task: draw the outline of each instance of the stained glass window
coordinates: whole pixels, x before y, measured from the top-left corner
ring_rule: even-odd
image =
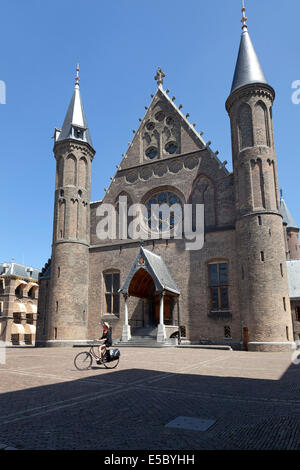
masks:
[[[178,214],[173,211],[168,214],[163,214],[161,210],[159,211],[159,215],[155,214],[155,211],[151,210],[151,206],[156,205],[161,206],[162,204],[166,204],[170,207],[175,204],[179,204],[182,209],[183,205],[181,200],[175,193],[167,191],[163,191],[156,194],[151,197],[145,204],[148,210],[147,214],[148,220],[147,219],[148,225],[152,230],[161,230],[162,228],[166,228],[173,229],[175,225],[179,222],[179,212]]]

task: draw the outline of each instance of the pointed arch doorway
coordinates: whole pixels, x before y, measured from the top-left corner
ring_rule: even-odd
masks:
[[[167,338],[165,325],[172,324],[173,318],[174,307],[180,293],[176,284],[172,278],[161,256],[155,254],[141,247],[128,276],[120,291],[123,294],[125,302],[124,322],[122,340],[128,341],[131,337],[131,331],[128,319],[128,297],[136,297],[142,299],[148,303],[149,313],[148,319],[152,326],[157,327],[157,342],[165,341]]]
[[[148,271],[142,267],[136,271],[130,282],[128,290],[128,296],[135,297],[142,299],[147,308],[147,314],[145,322],[146,322],[146,326],[158,327],[160,320],[160,300],[161,292],[156,292],[155,283],[152,277]],[[168,325],[172,324],[173,316],[173,311],[177,296],[166,291],[163,296],[164,318],[164,324]]]

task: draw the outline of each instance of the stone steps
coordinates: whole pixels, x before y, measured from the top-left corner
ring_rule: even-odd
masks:
[[[167,340],[164,342],[157,342],[156,337],[142,336],[133,336],[130,340],[126,342],[121,340],[118,340],[114,341],[113,346],[120,347],[138,347],[153,348],[172,347],[176,347],[177,343],[177,341],[172,339]]]

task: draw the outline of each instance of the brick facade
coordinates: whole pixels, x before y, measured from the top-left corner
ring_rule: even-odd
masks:
[[[89,144],[70,138],[55,144],[54,151],[57,165],[51,277],[41,277],[41,293],[39,301],[39,344],[61,345],[65,342],[98,338],[101,329],[99,322],[104,319],[112,324],[114,338],[121,338],[124,321],[124,298],[120,295],[118,311],[109,311],[108,300],[119,294],[104,282],[109,274],[120,273],[120,288],[127,277],[140,247],[140,241],[120,238],[100,240],[96,229],[103,218],[97,211],[104,204],[112,204],[118,210],[119,196],[127,196],[128,205],[139,203],[145,204],[159,194],[172,194],[184,204],[204,204],[205,224],[205,241],[202,249],[189,251],[185,246],[185,240],[146,239],[143,246],[161,257],[180,291],[179,298],[168,300],[173,304],[168,320],[175,327],[184,326],[187,341],[195,342],[226,343],[238,348],[266,351],[291,349],[293,334],[286,265],[287,240],[280,211],[276,158],[274,146],[272,115],[274,92],[270,85],[252,84],[240,88],[232,93],[226,102],[231,124],[233,173],[229,173],[223,164],[160,86],[113,178],[102,201],[90,203],[91,163],[95,153]],[[158,324],[151,314],[157,298],[151,294],[145,298],[130,297],[128,303],[129,323],[133,327]],[[213,288],[209,274],[212,264],[220,266],[214,270],[226,269],[226,285],[218,284]]]

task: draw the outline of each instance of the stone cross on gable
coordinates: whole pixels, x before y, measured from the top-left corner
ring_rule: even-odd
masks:
[[[163,85],[163,79],[165,76],[165,75],[162,71],[160,67],[159,66],[155,77],[153,78],[157,81],[158,87],[159,87]]]

